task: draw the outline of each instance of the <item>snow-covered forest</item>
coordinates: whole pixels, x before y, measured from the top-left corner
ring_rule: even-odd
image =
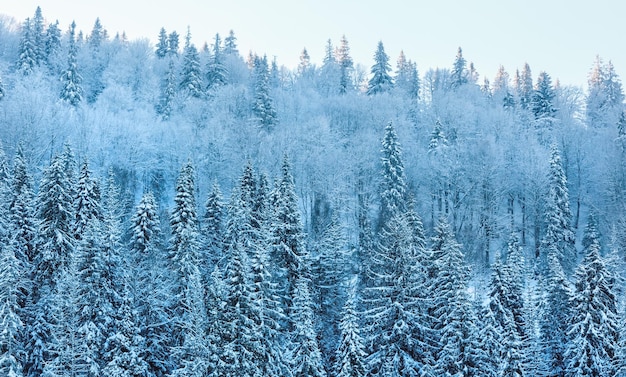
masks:
[[[92,25],[62,25],[46,18],[39,7],[29,20],[0,16],[0,373],[11,377],[99,376],[384,377],[407,376],[626,376],[626,307],[623,274],[626,255],[626,117],[621,81],[611,61],[591,56],[586,89],[558,83],[558,72],[533,72],[530,63],[483,73],[469,61],[472,51],[451,51],[449,67],[418,68],[419,58],[385,50],[383,41],[372,47],[372,62],[354,62],[346,36],[324,42],[326,54],[317,66],[303,48],[297,69],[286,68],[268,52],[239,51],[236,33],[195,36],[192,30],[155,30],[155,43],[110,34],[99,19]]]

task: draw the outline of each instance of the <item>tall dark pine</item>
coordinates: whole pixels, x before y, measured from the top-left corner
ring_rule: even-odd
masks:
[[[385,53],[382,41],[379,41],[374,57],[375,64],[371,68],[372,76],[368,83],[367,95],[373,95],[388,92],[393,88],[393,79],[390,74],[391,68],[388,55]]]

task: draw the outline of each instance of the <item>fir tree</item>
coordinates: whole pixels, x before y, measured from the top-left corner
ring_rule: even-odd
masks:
[[[17,69],[19,71],[24,75],[28,75],[32,73],[35,68],[38,64],[37,48],[35,44],[33,33],[33,27],[29,18],[27,18],[22,25],[22,37],[20,42],[18,59],[16,63]]]
[[[383,93],[390,91],[393,86],[393,80],[390,74],[391,68],[388,55],[385,53],[382,41],[379,41],[377,49],[374,55],[374,60],[375,62],[371,69],[372,76],[368,83],[367,95],[373,95]]]
[[[160,114],[163,120],[168,120],[172,114],[173,108],[173,102],[176,95],[176,80],[174,59],[169,60],[167,75],[162,85],[161,94],[159,99],[159,103],[157,107],[157,113]]]
[[[158,58],[164,58],[168,53],[168,36],[166,32],[165,28],[162,27],[159,32],[155,53]]]
[[[529,64],[525,63],[520,77],[518,74],[519,79],[516,80],[517,95],[518,95],[520,103],[522,109],[526,110],[530,110],[532,106],[533,88],[533,83],[531,70]]]
[[[107,34],[106,30],[103,27],[101,23],[99,18],[96,18],[93,28],[88,38],[88,42],[90,47],[95,51],[97,51],[105,40],[106,40]]]
[[[348,297],[343,308],[341,319],[339,326],[341,333],[341,338],[337,349],[336,360],[334,368],[335,375],[339,377],[364,377],[366,372],[365,363],[365,357],[366,355],[364,341],[360,332],[355,293],[353,291]]]
[[[58,25],[58,21],[55,21],[55,23],[49,25],[46,31],[45,44],[45,57],[47,65],[51,65],[56,54],[60,49],[61,45],[61,31]]]
[[[219,34],[216,34],[211,57],[209,62],[207,66],[207,88],[210,90],[222,86],[226,85],[228,82],[228,71],[224,65],[223,58],[223,50],[221,44],[221,40]]]
[[[12,197],[9,208],[11,219],[11,228],[15,235],[16,251],[19,260],[29,263],[33,261],[35,250],[36,225],[35,212],[33,205],[34,195],[32,178],[28,171],[22,144],[20,144],[14,157],[11,190]]]
[[[252,112],[256,121],[261,128],[267,131],[271,130],[278,121],[277,114],[273,104],[273,100],[270,95],[269,82],[269,72],[266,55],[262,58],[255,56],[254,60],[253,97]]]
[[[68,66],[61,76],[62,90],[59,97],[73,106],[78,106],[83,99],[82,78],[77,69],[77,47],[75,39],[75,22],[73,22],[70,27],[69,34],[69,39]]]
[[[552,117],[557,110],[553,104],[554,99],[556,95],[553,88],[550,76],[545,72],[541,72],[537,78],[537,83],[536,88],[533,93],[531,101],[532,109],[535,119],[539,119]]]
[[[340,41],[340,45],[336,52],[336,59],[340,69],[339,88],[339,94],[345,94],[351,89],[352,85],[352,80],[351,76],[354,68],[354,64],[352,59],[350,55],[350,48],[347,39],[344,34]]]
[[[457,54],[453,66],[451,73],[451,80],[450,84],[453,90],[469,82],[469,73],[467,69],[467,64],[465,59],[463,56],[461,47],[458,47]]]
[[[44,23],[44,19],[41,8],[38,6],[32,19],[32,31],[32,38],[36,56],[36,64],[39,65],[46,61],[45,50],[45,40]]]
[[[204,93],[204,86],[201,72],[199,56],[197,49],[190,41],[191,37],[190,31],[188,31],[186,38],[185,46],[183,50],[183,62],[180,82],[179,87],[194,98],[201,98]]]
[[[84,231],[90,222],[94,220],[100,220],[102,216],[100,205],[100,188],[97,181],[90,176],[92,175],[87,160],[82,164],[78,180],[76,196],[74,199],[75,210],[74,208],[75,217],[74,230],[74,235],[76,239],[80,240]]]
[[[307,276],[310,272],[307,268],[307,252],[304,244],[302,224],[298,204],[298,199],[296,195],[294,182],[289,161],[285,154],[281,170],[281,176],[277,182],[277,186],[273,195],[275,199],[273,204],[274,210],[271,233],[271,255],[276,269],[274,273],[282,291],[285,307],[290,307],[289,303],[293,294],[298,277]]]
[[[215,182],[210,193],[205,203],[205,213],[203,219],[203,231],[206,247],[207,254],[206,259],[208,266],[216,265],[222,257],[222,253],[225,234],[224,224],[225,211],[222,194],[217,182]]]
[[[615,279],[607,268],[603,259],[600,255],[600,245],[594,219],[590,216],[585,232],[586,243],[585,248],[586,255],[576,270],[575,275],[575,289],[573,293],[571,305],[571,317],[569,321],[568,336],[571,340],[568,342],[565,354],[567,365],[567,376],[607,376],[615,374],[616,359],[619,339],[619,330],[616,295],[614,291],[614,285]]]
[[[323,367],[322,356],[318,344],[314,326],[314,314],[312,308],[312,302],[309,289],[309,280],[303,277],[298,277],[294,290],[293,303],[289,311],[293,317],[294,329],[290,341],[291,347],[289,351],[289,358],[291,362],[291,374],[295,377],[325,377],[326,373]]]
[[[381,201],[381,205],[379,223],[380,227],[384,226],[386,222],[395,215],[406,212],[406,202],[405,198],[406,192],[406,183],[404,173],[404,167],[402,159],[402,153],[394,127],[390,122],[385,128],[385,133],[382,142],[381,156],[382,170],[382,179],[380,191]]]
[[[550,167],[548,176],[548,180],[550,185],[547,200],[547,207],[545,216],[547,221],[547,228],[546,233],[542,241],[542,246],[546,255],[550,250],[554,250],[559,261],[567,271],[572,271],[576,263],[576,252],[574,247],[575,239],[574,233],[570,224],[572,216],[569,204],[569,193],[567,185],[567,178],[563,170],[560,153],[555,143],[551,147]]]
[[[239,53],[238,49],[237,48],[237,38],[236,38],[233,30],[229,30],[229,34],[224,40],[224,53],[228,55],[238,55]]]

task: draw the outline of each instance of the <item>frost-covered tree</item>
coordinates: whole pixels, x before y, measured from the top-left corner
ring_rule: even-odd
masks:
[[[90,47],[94,50],[98,50],[102,44],[107,38],[107,33],[100,21],[99,17],[97,17],[91,32],[87,38]]]
[[[168,54],[172,56],[178,56],[179,50],[180,38],[179,34],[176,31],[172,31],[168,36]]]
[[[155,55],[159,58],[163,58],[167,56],[168,52],[168,36],[166,30],[162,27],[159,32],[157,44],[156,43]]]
[[[149,366],[149,375],[164,376],[172,369],[170,352],[172,325],[169,319],[168,307],[171,300],[171,288],[163,278],[167,272],[164,263],[165,256],[162,246],[160,223],[156,201],[152,193],[144,193],[131,219],[131,232],[130,251],[133,256],[135,268],[133,268],[136,284],[134,288],[135,301],[134,306],[137,313],[140,330],[139,334],[144,340],[146,350],[144,357]]]
[[[545,215],[547,225],[547,229],[542,242],[545,257],[552,250],[556,251],[556,255],[563,267],[567,271],[572,271],[576,263],[575,236],[571,224],[572,215],[569,202],[569,192],[567,184],[567,178],[563,169],[560,152],[555,143],[551,147],[550,167],[548,175],[549,189],[548,195],[546,199],[547,203]]]
[[[7,240],[3,240],[3,245],[0,251],[0,318],[3,318],[0,322],[0,373],[6,376],[17,377],[23,377],[23,356],[25,352],[22,338],[24,323],[20,315],[22,308],[20,304],[24,290],[27,284],[27,265],[16,257],[18,245],[14,236]]]
[[[426,372],[432,365],[431,333],[424,306],[427,288],[424,282],[424,251],[419,249],[413,242],[413,233],[404,214],[396,213],[388,220],[381,232],[379,244],[374,250],[371,265],[368,272],[372,281],[371,287],[366,288],[364,300],[367,305],[366,320],[367,343],[369,350],[366,361],[369,376],[416,376]]]
[[[306,48],[303,48],[303,49],[300,55],[299,62],[297,69],[297,72],[300,77],[308,77],[310,73],[311,67],[311,63],[310,56]]]
[[[586,114],[588,124],[595,127],[602,127],[611,126],[616,122],[619,115],[621,113],[624,96],[622,86],[619,78],[615,72],[614,68],[611,62],[604,64],[598,55],[588,79],[588,90],[586,100]]]
[[[255,120],[260,127],[267,131],[271,130],[278,121],[277,113],[274,106],[272,97],[270,95],[270,89],[269,85],[270,81],[269,70],[266,56],[260,57],[255,55],[253,66],[253,95],[252,112]]]
[[[183,57],[181,77],[179,85],[180,89],[194,98],[201,98],[204,93],[204,86],[200,64],[200,59],[198,51],[194,44],[191,43],[191,35],[189,29],[185,39],[185,45],[183,51]]]
[[[451,77],[450,84],[452,89],[455,89],[469,82],[469,72],[467,68],[467,62],[463,56],[461,47],[459,47],[455,59],[451,73]]]
[[[205,213],[203,217],[202,226],[203,236],[205,243],[207,268],[216,264],[221,259],[224,245],[225,229],[225,209],[222,194],[218,183],[215,181],[205,203]]]
[[[515,83],[514,83],[521,108],[525,110],[530,110],[532,107],[532,100],[534,88],[533,85],[532,73],[529,64],[525,63],[521,73],[521,75],[518,70],[516,73]]]
[[[531,99],[531,106],[535,119],[539,119],[550,118],[555,114],[557,110],[554,106],[554,99],[556,95],[552,84],[551,77],[545,72],[540,72],[537,78],[537,83]]]
[[[161,87],[161,94],[159,98],[159,102],[157,106],[157,113],[160,114],[163,120],[168,120],[172,113],[173,109],[173,105],[174,99],[176,95],[176,79],[175,64],[173,59],[170,59],[168,66],[167,75]]]
[[[288,352],[288,357],[291,364],[291,373],[293,377],[325,377],[326,375],[323,365],[322,355],[320,351],[315,330],[314,323],[313,303],[311,297],[309,287],[310,283],[308,279],[302,276],[297,279],[293,292],[294,294],[290,311],[294,325],[290,341],[290,348]]]
[[[221,44],[221,39],[218,33],[216,34],[213,46],[213,49],[209,63],[207,65],[207,71],[206,75],[207,79],[207,88],[210,90],[228,84],[228,71],[224,64],[223,48]]]
[[[569,322],[572,314],[570,305],[572,294],[570,284],[566,277],[558,257],[558,250],[556,246],[552,246],[548,251],[547,260],[548,265],[545,280],[545,289],[540,305],[541,315],[539,323],[541,344],[541,351],[544,365],[540,366],[548,375],[565,376],[567,372],[566,348],[569,342],[568,330]]]
[[[46,29],[45,44],[45,61],[49,66],[52,72],[54,72],[54,66],[56,55],[59,51],[61,47],[61,31],[59,27],[59,22],[55,20],[55,23],[51,23]]]
[[[379,41],[374,57],[374,64],[371,68],[371,77],[368,83],[367,95],[372,95],[389,92],[393,87],[393,79],[390,74],[391,68],[388,55],[385,53],[382,41]]]
[[[30,18],[27,18],[22,25],[22,35],[20,43],[18,59],[16,63],[17,70],[23,74],[26,75],[30,75],[38,64],[37,48],[35,42],[33,34],[33,27]]]
[[[575,282],[571,305],[571,317],[569,321],[568,334],[569,340],[565,354],[567,366],[567,376],[607,376],[615,374],[616,358],[619,345],[619,322],[617,308],[617,301],[614,284],[616,280],[607,267],[600,253],[600,244],[595,226],[595,222],[590,218],[585,229],[586,240],[585,251],[585,256],[575,272]]]
[[[299,277],[309,275],[307,258],[308,254],[305,247],[303,229],[294,182],[288,157],[284,155],[280,176],[273,194],[273,202],[274,212],[271,227],[271,255],[275,268],[273,272],[280,285],[285,306],[288,308],[294,293],[295,285]]]
[[[352,82],[352,72],[354,68],[354,63],[352,58],[350,55],[350,51],[349,44],[347,39],[344,34],[340,40],[340,44],[335,53],[337,64],[338,62],[340,75],[339,78],[339,94],[344,94],[351,90],[353,85]]]
[[[475,313],[467,295],[467,288],[469,276],[469,269],[464,263],[464,256],[460,246],[457,242],[450,226],[445,219],[440,219],[435,229],[435,233],[432,239],[432,259],[429,265],[432,278],[429,282],[431,291],[434,295],[430,309],[433,320],[433,326],[439,337],[437,346],[435,371],[438,375],[467,376],[476,375],[479,361],[475,356],[474,347],[476,332]]]
[[[37,229],[37,224],[35,216],[33,185],[33,179],[29,172],[24,153],[22,144],[20,144],[15,154],[13,164],[13,170],[11,186],[11,201],[9,206],[11,229],[14,233],[16,245],[15,245],[18,258],[24,262],[32,263],[35,251],[35,240]]]
[[[341,377],[364,377],[366,372],[365,357],[366,357],[365,344],[360,330],[356,299],[357,299],[355,292],[351,292],[343,307],[339,328],[341,332],[341,338],[336,353],[336,359],[334,367],[334,375]]]
[[[395,215],[403,213],[406,209],[406,181],[402,156],[402,152],[395,129],[390,122],[385,128],[384,136],[382,140],[381,156],[382,170],[382,180],[380,188],[381,203],[379,219],[379,227],[384,226],[386,222]]]
[[[228,55],[238,55],[239,53],[237,46],[237,39],[233,30],[231,29],[228,36],[224,39],[224,53]]]
[[[101,193],[98,181],[92,177],[92,173],[89,168],[89,164],[86,160],[81,166],[77,184],[76,196],[74,199],[75,212],[74,229],[74,235],[76,239],[80,240],[89,223],[95,220],[100,220],[102,217],[102,211],[100,205]]]
[[[419,91],[420,81],[416,63],[406,59],[406,56],[402,50],[396,64],[397,70],[394,79],[395,87],[403,91],[410,99],[417,100],[419,97]]]
[[[83,98],[82,77],[79,73],[77,67],[77,46],[75,38],[75,30],[76,26],[75,22],[72,22],[68,35],[69,46],[67,62],[67,68],[63,73],[61,77],[62,89],[59,97],[73,106],[78,106],[81,102]]]

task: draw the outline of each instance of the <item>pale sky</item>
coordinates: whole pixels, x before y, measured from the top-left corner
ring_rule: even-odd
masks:
[[[401,50],[416,63],[421,75],[430,68],[451,66],[459,46],[463,48],[465,59],[473,62],[479,74],[492,79],[501,64],[512,75],[528,61],[535,79],[540,71],[545,71],[562,83],[586,87],[587,76],[597,54],[605,61],[612,60],[619,77],[626,77],[626,51],[623,38],[626,34],[626,3],[614,0],[532,0],[518,1],[496,0],[270,0],[157,0],[147,1],[125,0],[0,0],[0,11],[20,21],[32,16],[39,4],[48,23],[58,20],[63,31],[75,20],[80,31],[90,32],[97,16],[112,37],[117,32],[125,31],[129,39],[146,38],[155,41],[161,26],[169,32],[176,30],[182,37],[190,26],[193,42],[200,48],[207,40],[210,44],[217,32],[223,37],[232,29],[238,39],[239,51],[245,56],[250,51],[276,58],[279,64],[292,68],[296,66],[302,49],[306,47],[313,63],[320,65],[328,38],[337,46],[342,35],[347,37],[354,61],[364,65],[369,70],[378,41],[382,41],[393,68]]]

